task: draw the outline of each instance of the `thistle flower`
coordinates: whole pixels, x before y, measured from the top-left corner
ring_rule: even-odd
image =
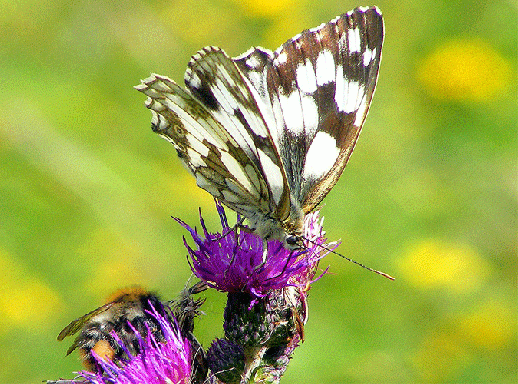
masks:
[[[117,363],[110,360],[106,360],[94,355],[100,368],[98,374],[87,371],[79,371],[77,379],[82,379],[85,383],[100,384],[135,384],[139,383],[156,384],[170,383],[175,384],[186,384],[191,383],[191,367],[192,355],[190,341],[182,336],[175,320],[171,321],[157,312],[153,307],[150,315],[154,317],[160,325],[164,339],[164,341],[158,341],[153,333],[148,331],[146,336],[142,337],[138,331],[134,329],[140,348],[140,353],[135,356],[130,353],[122,340],[115,334],[112,334],[121,347],[125,349],[128,358]]]
[[[304,229],[304,248],[296,250],[285,249],[281,241],[273,240],[268,242],[266,256],[264,260],[263,239],[252,232],[229,227],[223,207],[217,202],[217,207],[222,227],[222,233],[209,233],[200,212],[200,220],[203,231],[203,237],[198,235],[197,231],[179,219],[174,219],[189,231],[198,249],[191,248],[184,237],[184,242],[190,256],[191,268],[195,275],[206,282],[209,286],[221,291],[230,293],[243,292],[249,293],[256,297],[264,297],[270,291],[294,285],[304,287],[308,284],[315,274],[319,260],[328,253],[328,248],[325,244],[324,232],[318,217],[318,212],[314,212],[306,217]]]
[[[216,340],[207,352],[207,362],[214,378],[227,384],[245,382],[278,382],[286,369],[292,353],[304,337],[304,325],[307,319],[307,293],[314,278],[320,260],[336,247],[337,243],[327,244],[318,211],[307,215],[305,220],[302,249],[292,250],[286,249],[280,241],[269,241],[265,258],[263,248],[263,239],[250,231],[229,227],[223,207],[217,203],[222,229],[221,233],[209,233],[200,214],[200,218],[203,235],[198,235],[197,231],[180,220],[175,219],[189,231],[196,245],[196,249],[191,248],[184,239],[193,273],[212,287],[228,293],[224,317],[225,338]]]

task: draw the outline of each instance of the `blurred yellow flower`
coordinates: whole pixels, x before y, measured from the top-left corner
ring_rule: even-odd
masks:
[[[8,332],[11,327],[22,327],[31,331],[38,331],[45,330],[53,317],[59,310],[62,305],[59,295],[43,282],[28,273],[22,265],[5,253],[0,251],[0,269],[3,275],[0,283],[2,287],[0,291],[0,333]]]
[[[406,254],[400,261],[399,266],[401,274],[416,287],[424,289],[442,288],[446,288],[458,293],[468,293],[478,288],[486,278],[490,271],[488,264],[469,246],[460,244],[451,244],[436,240],[426,240],[410,247]]]
[[[436,50],[425,58],[418,68],[417,78],[434,97],[444,100],[461,100],[477,102],[485,102],[497,98],[507,88],[511,75],[511,67],[509,62],[504,58],[488,43],[480,39],[456,39],[439,46]]]
[[[265,0],[261,1],[253,0],[233,0],[238,4],[244,8],[244,10],[250,13],[255,16],[264,17],[268,17],[280,14],[282,12],[287,8],[294,4],[294,0]]]
[[[506,305],[496,299],[483,304],[461,322],[461,328],[463,335],[467,336],[470,341],[481,347],[494,349],[505,346],[506,344],[514,342],[516,338],[516,314],[510,310],[511,305]]]
[[[195,178],[182,167],[177,175],[171,178],[171,174],[164,174],[165,178],[158,180],[161,182],[156,184],[157,189],[160,188],[160,193],[155,194],[160,198],[162,203],[161,206],[168,211],[171,207],[177,206],[182,207],[188,207],[189,210],[197,210],[197,207],[201,207],[205,211],[210,210],[214,210],[214,198],[207,192],[197,186]],[[166,197],[163,196],[163,191],[169,191]],[[195,202],[194,206],[191,206],[193,202]]]
[[[425,337],[418,349],[412,355],[411,361],[415,372],[419,379],[417,382],[436,383],[453,382],[452,379],[469,363],[471,358],[469,354],[455,336],[440,332],[433,332]]]
[[[16,287],[12,287],[8,291],[4,290],[0,295],[0,312],[18,325],[23,325],[29,328],[38,327],[53,315],[57,313],[61,303],[58,294],[43,283],[35,279],[31,279]]]

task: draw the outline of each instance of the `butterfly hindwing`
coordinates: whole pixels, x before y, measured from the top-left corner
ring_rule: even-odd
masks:
[[[231,208],[247,217],[270,214],[275,218],[284,218],[289,207],[289,192],[281,161],[260,110],[255,90],[251,91],[242,74],[231,59],[222,50],[209,46],[193,56],[185,76],[187,90],[183,89],[173,81],[165,77],[153,75],[138,88],[148,96],[147,106],[154,112],[153,129],[174,144],[179,156],[196,178],[197,184]]]
[[[222,50],[214,47],[207,47],[194,56],[188,66],[185,76],[185,80],[188,90],[211,110],[215,119],[221,122],[228,134],[236,140],[239,146],[244,149],[249,157],[255,164],[263,180],[267,181],[269,193],[270,211],[273,217],[282,218],[286,216],[289,208],[289,191],[284,168],[277,149],[270,135],[272,123],[269,107],[261,101],[254,87],[249,84],[233,60],[228,57]]]

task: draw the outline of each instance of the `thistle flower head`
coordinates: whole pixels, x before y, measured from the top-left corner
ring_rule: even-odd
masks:
[[[199,278],[205,281],[210,286],[224,292],[247,292],[257,297],[264,297],[270,290],[279,289],[292,285],[305,286],[314,275],[319,261],[327,253],[326,248],[322,248],[325,242],[324,234],[318,216],[318,212],[312,213],[306,217],[304,229],[304,242],[305,248],[297,250],[286,249],[281,241],[273,240],[268,242],[266,255],[264,259],[263,239],[250,231],[229,227],[223,207],[217,203],[217,209],[220,217],[222,228],[222,233],[209,233],[200,214],[201,226],[203,230],[203,236],[199,235],[196,230],[177,218],[176,220],[189,231],[197,247],[193,249],[184,241],[190,257],[192,271]]]

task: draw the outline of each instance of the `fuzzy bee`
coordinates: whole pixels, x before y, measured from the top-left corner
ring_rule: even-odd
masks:
[[[67,355],[78,349],[82,358],[83,363],[87,370],[97,372],[99,368],[92,351],[100,358],[118,361],[125,357],[126,353],[114,336],[114,332],[132,355],[138,355],[140,347],[136,332],[143,336],[147,335],[148,329],[158,341],[163,341],[163,337],[159,323],[149,312],[154,308],[164,317],[169,317],[166,309],[157,296],[139,287],[132,287],[115,292],[108,300],[106,304],[73,321],[59,333],[57,339],[60,341],[67,337],[79,333],[68,350]]]

